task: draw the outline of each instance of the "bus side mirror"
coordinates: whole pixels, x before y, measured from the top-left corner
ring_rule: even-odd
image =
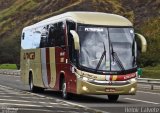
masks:
[[[74,42],[75,48],[75,50],[79,50],[80,48],[79,41],[79,37],[77,33],[75,32],[77,31],[71,30],[70,31],[71,35],[72,34]]]
[[[140,34],[136,33],[135,32],[135,36],[138,37],[141,42],[141,46],[140,44],[141,48],[141,52],[143,53],[147,51],[147,42],[144,36]]]

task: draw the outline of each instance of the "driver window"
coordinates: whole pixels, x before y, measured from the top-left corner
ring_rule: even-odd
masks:
[[[70,61],[74,64],[76,64],[76,53],[75,55],[76,51],[74,48],[74,41],[72,36],[70,32],[70,30],[76,30],[76,24],[75,23],[71,21],[67,21],[67,28],[68,40],[69,54]]]

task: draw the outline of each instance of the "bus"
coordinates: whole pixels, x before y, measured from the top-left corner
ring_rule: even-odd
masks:
[[[45,89],[51,89],[55,91],[60,91],[64,99],[67,99],[71,94],[98,95],[104,95],[108,96],[108,100],[113,101],[117,101],[120,95],[133,95],[136,93],[137,85],[137,56],[138,50],[145,53],[147,45],[146,40],[141,34],[135,33],[132,23],[124,17],[115,14],[111,14],[99,12],[86,12],[77,11],[73,12],[68,12],[55,16],[49,18],[41,21],[30,26],[25,27],[22,31],[21,40],[21,55],[20,59],[21,73],[21,78],[24,84],[29,85],[30,91],[35,92],[42,91]]]

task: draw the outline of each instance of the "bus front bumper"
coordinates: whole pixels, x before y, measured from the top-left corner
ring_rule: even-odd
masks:
[[[88,82],[83,80],[79,78],[77,78],[77,94],[94,94],[98,95],[109,94],[126,95],[135,95],[137,88],[137,82],[136,80],[129,83],[130,84],[120,85],[112,85],[114,84],[108,85],[110,84],[103,85],[99,85]]]

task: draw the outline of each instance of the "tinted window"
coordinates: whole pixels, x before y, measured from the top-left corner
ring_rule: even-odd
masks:
[[[52,24],[54,25],[50,25],[49,28],[49,33],[47,43],[47,47],[54,47],[55,45],[55,39],[57,31],[56,30],[56,26],[57,28],[56,24]]]
[[[48,33],[49,33],[48,28],[46,25],[45,28],[44,26],[41,32],[41,35],[40,48],[47,47]]]
[[[55,46],[60,46],[65,45],[65,32],[64,31],[65,27],[63,23],[64,22],[59,22],[58,24],[57,22],[56,29],[54,36],[55,34]]]
[[[70,32],[70,30],[75,30],[76,26],[77,25],[73,22],[69,21],[67,21],[67,28],[68,40],[69,52],[69,56],[70,60],[72,63],[76,63],[76,55],[74,47],[74,41],[72,36]]]

